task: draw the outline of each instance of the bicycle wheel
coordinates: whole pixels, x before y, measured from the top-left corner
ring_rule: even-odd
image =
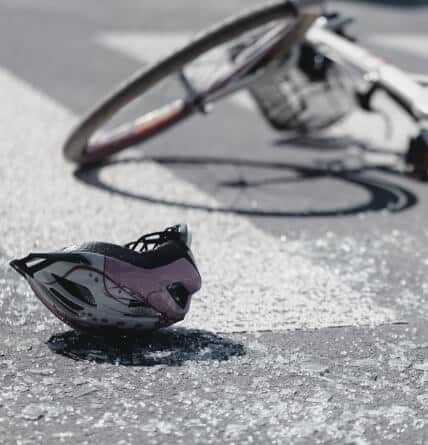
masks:
[[[224,76],[224,72],[231,69],[230,64],[234,63],[230,53],[230,48],[243,38],[277,22],[298,17],[298,11],[294,3],[282,0],[263,6],[240,15],[212,28],[169,56],[157,63],[135,74],[85,116],[72,132],[64,145],[64,154],[66,159],[82,164],[97,162],[128,147],[147,140],[190,116],[203,105],[187,100],[192,91],[199,91]],[[310,6],[319,2],[309,0],[304,2],[304,6]]]

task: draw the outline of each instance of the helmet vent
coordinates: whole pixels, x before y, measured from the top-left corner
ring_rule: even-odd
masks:
[[[83,307],[80,306],[71,301],[67,298],[65,297],[53,287],[49,287],[50,292],[56,297],[57,304],[58,303],[58,299],[60,304],[76,315],[77,315],[78,312],[83,310]]]
[[[142,301],[136,300],[130,300],[128,306],[130,308],[144,308],[151,307]]]
[[[188,299],[189,293],[186,288],[181,284],[183,283],[176,282],[167,286],[167,289],[169,293],[176,303],[183,309],[186,307]]]
[[[73,296],[83,302],[92,306],[96,306],[95,300],[92,294],[88,288],[82,285],[78,284],[63,277],[58,276],[54,274],[52,274],[57,283]]]

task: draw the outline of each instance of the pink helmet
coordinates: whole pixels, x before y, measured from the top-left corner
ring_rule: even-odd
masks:
[[[31,253],[24,258],[11,261],[11,266],[24,276],[37,296],[48,309],[61,320],[77,330],[101,334],[136,334],[141,331],[150,330],[167,326],[184,319],[189,309],[192,295],[201,288],[201,278],[190,249],[191,235],[185,224],[170,227],[163,231],[147,234],[135,241],[122,246],[101,242],[92,242],[66,248],[60,251],[51,253]]]

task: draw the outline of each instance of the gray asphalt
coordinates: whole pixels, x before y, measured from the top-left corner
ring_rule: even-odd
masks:
[[[226,443],[365,444],[370,443],[423,444],[428,442],[428,379],[427,298],[428,233],[424,223],[428,210],[426,184],[398,175],[396,171],[372,163],[354,166],[351,158],[355,151],[364,151],[365,142],[328,136],[303,141],[273,132],[255,115],[228,104],[205,121],[191,122],[149,145],[144,158],[136,159],[134,167],[143,169],[150,159],[217,200],[219,207],[199,208],[200,222],[222,215],[237,215],[276,240],[287,237],[286,251],[326,267],[358,292],[366,288],[375,304],[398,313],[393,322],[372,326],[340,326],[293,330],[210,330],[202,323],[199,330],[178,327],[137,340],[100,340],[73,333],[41,308],[24,283],[6,264],[17,251],[9,246],[18,245],[23,256],[19,233],[10,232],[0,248],[0,334],[3,341],[0,347],[0,442],[7,444],[44,443]],[[167,5],[146,1],[98,2],[81,0],[66,4],[45,0],[0,0],[0,66],[76,115],[80,115],[113,86],[140,66],[138,60],[100,45],[94,37],[100,33],[123,31],[196,31],[256,1],[212,2],[205,4],[191,0]],[[425,2],[354,2],[333,2],[358,18],[355,33],[382,56],[413,72],[427,70],[427,56],[377,43],[370,36],[381,34],[426,35],[428,7]],[[87,193],[102,193],[135,206],[171,209],[184,217],[195,203],[193,195],[180,202],[166,196],[156,197],[142,187],[106,182],[103,169],[69,176]],[[16,227],[23,227],[7,201],[0,218],[16,218]],[[63,214],[56,223],[66,227],[68,215]],[[4,176],[9,161],[0,162],[0,174]],[[261,245],[259,262],[267,261]],[[360,135],[362,129],[355,125],[354,134]]]

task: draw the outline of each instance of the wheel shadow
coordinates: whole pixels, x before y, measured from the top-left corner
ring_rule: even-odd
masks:
[[[229,213],[250,217],[281,218],[309,218],[340,217],[370,212],[382,211],[386,209],[392,213],[399,213],[414,207],[418,202],[418,197],[410,190],[392,180],[376,177],[369,177],[366,173],[370,171],[388,173],[393,178],[397,173],[393,170],[382,165],[373,165],[354,168],[349,168],[339,160],[331,160],[315,166],[289,162],[257,160],[227,157],[193,156],[135,156],[123,158],[112,159],[102,163],[84,167],[79,169],[74,172],[75,177],[86,184],[117,195],[132,199],[154,204],[208,212]],[[243,167],[249,169],[255,169],[272,170],[275,176],[258,179],[238,178],[232,181],[219,181],[214,185],[218,187],[238,189],[247,191],[268,185],[279,185],[293,182],[297,183],[325,178],[332,178],[358,187],[368,192],[369,200],[363,203],[343,208],[336,207],[304,211],[293,211],[281,208],[265,209],[246,207],[238,205],[225,205],[221,204],[214,206],[197,203],[190,200],[183,201],[154,196],[140,192],[136,193],[105,182],[100,178],[100,172],[103,168],[131,163],[143,164],[149,162],[155,162],[172,169],[179,167],[194,168],[200,170],[203,166],[226,167]],[[295,172],[294,177],[290,177],[289,171]],[[283,176],[278,176],[278,172],[284,172]]]
[[[73,331],[69,331],[54,335],[48,340],[47,344],[50,350],[55,353],[77,361],[93,361],[99,363],[107,363],[128,366],[138,366],[147,367],[159,365],[165,365],[175,367],[180,366],[187,362],[226,361],[232,357],[238,357],[246,354],[244,346],[240,343],[227,338],[209,332],[197,330],[187,330],[183,328],[176,328],[150,332],[143,337],[97,337]]]

